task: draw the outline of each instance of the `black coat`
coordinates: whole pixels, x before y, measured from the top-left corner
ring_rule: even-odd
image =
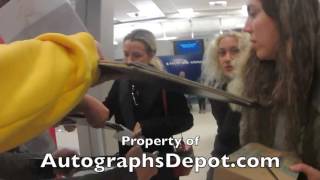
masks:
[[[110,118],[113,114],[117,123],[121,124],[132,130],[136,122],[141,123],[142,133],[146,138],[167,138],[187,130],[193,126],[193,117],[189,110],[186,100],[183,94],[167,91],[165,91],[167,104],[167,115],[165,115],[164,109],[162,88],[158,87],[156,83],[149,83],[135,82],[127,80],[118,80],[114,82],[107,98],[105,99],[104,104],[110,109]],[[156,150],[162,153],[172,152],[173,148],[171,146],[167,145],[162,147],[156,146],[152,146],[145,151],[152,152]],[[120,146],[119,149],[120,155],[124,155],[130,148]],[[134,89],[131,88],[133,84]]]
[[[217,129],[217,134],[214,143],[214,149],[212,152],[212,156],[221,158],[224,155],[228,155],[232,153],[240,148],[239,131],[239,125],[241,116],[240,112],[233,111],[230,107],[228,103],[218,101],[214,100],[209,100],[211,104],[212,112],[212,113],[216,120],[218,128]]]

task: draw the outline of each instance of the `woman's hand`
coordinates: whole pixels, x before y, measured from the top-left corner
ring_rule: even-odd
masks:
[[[310,166],[303,163],[298,163],[300,164],[296,164],[290,167],[291,170],[295,172],[301,172],[305,174],[307,176],[308,180],[320,180],[320,171]]]
[[[76,169],[71,167],[69,168],[55,169],[54,172],[56,176],[56,179],[63,179],[65,177],[71,177],[76,171]],[[53,157],[55,158],[66,157],[79,156],[79,154],[74,150],[69,149],[65,148],[58,150],[53,153]]]
[[[140,138],[142,135],[142,130],[141,126],[139,122],[137,122],[134,127],[133,132],[133,137],[136,138]]]
[[[139,167],[135,168],[135,170],[137,177],[138,180],[149,180],[155,175],[158,173],[158,169],[154,166],[152,168],[150,164],[146,164],[146,167]],[[131,148],[126,155],[127,158],[132,157],[137,157],[141,159],[142,157],[143,152],[140,146],[135,146]],[[156,156],[152,154],[147,154],[150,156],[154,158],[156,158]]]
[[[94,97],[89,95],[85,95],[83,99],[79,105],[78,104],[77,110],[83,112],[85,115],[87,119],[87,121],[92,127],[97,128],[101,128],[105,126],[105,120],[106,122],[109,118],[110,113],[108,108],[104,106],[104,104]]]

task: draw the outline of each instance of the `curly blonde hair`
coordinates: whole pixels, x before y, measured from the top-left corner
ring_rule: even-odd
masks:
[[[231,31],[220,35],[215,39],[212,40],[209,44],[206,51],[204,60],[202,64],[202,79],[205,85],[212,85],[215,87],[217,87],[230,81],[237,73],[241,73],[240,66],[244,65],[246,61],[248,58],[250,50],[250,44],[249,35],[248,33]],[[218,54],[219,46],[220,41],[227,37],[233,37],[237,39],[238,41],[238,47],[240,51],[239,55],[234,59],[238,59],[237,60],[232,62],[235,68],[232,77],[228,77],[223,74],[223,70],[220,64],[219,63],[219,58]]]

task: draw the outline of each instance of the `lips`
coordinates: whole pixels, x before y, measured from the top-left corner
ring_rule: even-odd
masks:
[[[229,72],[233,70],[233,66],[227,65],[229,66],[224,66],[225,71]]]

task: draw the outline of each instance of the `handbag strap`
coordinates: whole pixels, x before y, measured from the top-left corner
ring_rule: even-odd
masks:
[[[169,115],[168,114],[168,108],[167,99],[166,92],[163,88],[162,90],[162,96],[163,108],[165,116]]]

